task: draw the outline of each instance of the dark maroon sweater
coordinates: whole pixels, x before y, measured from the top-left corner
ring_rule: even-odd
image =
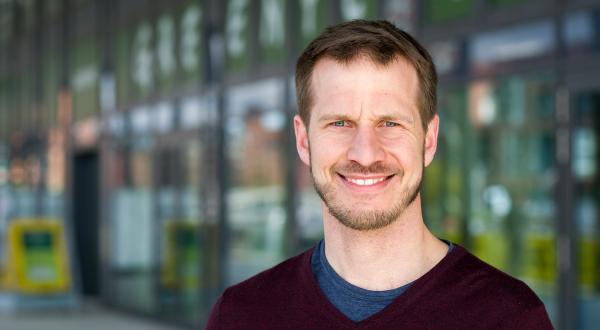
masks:
[[[435,267],[414,282],[411,287],[381,311],[360,322],[353,322],[335,308],[321,291],[312,272],[310,260],[314,248],[307,251],[226,290],[214,305],[206,329],[553,329],[542,302],[524,283],[490,266],[466,251],[463,247],[457,245]]]

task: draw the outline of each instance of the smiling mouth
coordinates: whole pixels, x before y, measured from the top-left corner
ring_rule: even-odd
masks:
[[[390,179],[395,175],[384,176],[365,178],[354,178],[348,177],[338,173],[339,176],[346,181],[352,184],[360,186],[372,186],[381,183]]]

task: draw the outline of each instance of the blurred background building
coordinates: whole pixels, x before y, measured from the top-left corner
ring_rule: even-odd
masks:
[[[414,34],[432,53],[440,75],[439,112],[442,120],[438,155],[426,172],[423,193],[426,222],[438,236],[463,244],[481,258],[528,283],[543,300],[557,329],[591,329],[600,322],[600,0],[226,0],[0,0],[0,310],[11,313],[34,309],[76,308],[89,298],[120,310],[177,325],[201,327],[221,290],[313,245],[322,235],[319,197],[313,191],[308,171],[297,159],[290,121],[296,110],[293,78],[296,56],[328,24],[357,18],[386,19]]]

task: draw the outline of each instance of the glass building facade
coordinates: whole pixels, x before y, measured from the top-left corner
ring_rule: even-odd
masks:
[[[0,3],[0,297],[21,309],[40,304],[72,306],[83,296],[92,296],[113,307],[190,327],[201,327],[221,290],[308,248],[322,237],[320,199],[313,190],[309,172],[296,155],[291,118],[295,115],[294,63],[301,50],[328,24],[359,18],[390,20],[422,41],[433,55],[440,78],[438,94],[441,126],[437,156],[426,172],[422,190],[426,223],[438,236],[465,246],[480,258],[529,284],[545,303],[556,329],[590,329],[600,321],[600,77],[600,1],[485,0],[453,1],[423,0],[175,0],[106,0],[8,0]],[[43,229],[48,222],[59,229]]]

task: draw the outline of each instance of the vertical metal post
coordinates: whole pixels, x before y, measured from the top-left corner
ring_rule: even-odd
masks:
[[[98,210],[98,227],[99,235],[98,239],[99,263],[98,268],[100,272],[99,281],[99,299],[105,303],[109,303],[110,291],[110,279],[109,281],[110,271],[109,266],[106,259],[104,251],[110,251],[109,242],[105,234],[104,228],[108,228],[108,221],[106,208],[111,204],[107,200],[109,197],[109,185],[102,178],[107,177],[111,174],[106,172],[107,166],[111,161],[110,145],[103,128],[99,136],[98,158],[99,191]],[[113,34],[116,32],[113,25],[117,22],[112,18],[118,15],[118,11],[113,9],[111,16],[111,8],[116,8],[112,0],[104,0],[96,4],[97,15],[100,19],[96,23],[96,32],[100,39],[101,49],[101,72],[100,79],[101,99],[104,97],[102,91],[104,82],[103,81],[108,74],[113,76],[113,54],[112,49],[114,41]],[[102,118],[105,105],[102,99],[100,103],[101,118],[101,122],[106,123],[108,118]]]
[[[558,306],[557,328],[566,330],[575,328],[576,302],[576,287],[575,283],[577,262],[574,251],[575,226],[573,212],[573,192],[574,188],[571,169],[571,145],[572,125],[569,90],[566,83],[564,62],[566,55],[563,27],[563,16],[565,5],[565,0],[556,0],[554,16],[556,48],[555,57],[556,83],[555,111],[556,127],[555,135],[556,143],[556,162],[558,178],[555,188],[555,193],[557,204],[557,213],[556,232],[557,238],[558,292],[557,296]]]
[[[287,238],[284,248],[285,256],[293,255],[297,252],[299,238],[296,208],[298,204],[297,179],[297,158],[295,146],[295,137],[293,131],[293,118],[295,114],[294,100],[291,91],[292,83],[289,78],[294,72],[294,65],[299,41],[299,21],[298,23],[300,9],[297,1],[290,1],[286,3],[286,12],[285,29],[286,33],[285,54],[285,65],[286,67],[283,85],[285,86],[283,104],[287,123],[285,131],[284,151],[286,174],[285,186],[286,192],[285,208],[286,212],[286,231],[285,235]]]
[[[7,61],[10,65],[7,69],[11,78],[15,81],[9,85],[9,93],[11,101],[7,110],[6,141],[7,139],[7,162],[10,162],[14,156],[13,143],[12,138],[19,128],[18,113],[19,105],[19,92],[21,83],[17,76],[21,61],[19,49],[20,43],[20,39],[22,32],[23,16],[21,7],[17,1],[13,0],[11,4],[11,13],[13,17],[12,26],[12,31],[9,46],[6,51]],[[7,217],[11,220],[20,213],[20,206],[17,200],[18,196],[12,188],[11,180],[9,177],[9,198],[13,206],[10,209],[10,213]]]
[[[201,219],[197,235],[201,251],[199,257],[198,267],[201,278],[198,292],[197,292],[201,317],[199,321],[200,326],[207,322],[208,314],[217,294],[214,289],[211,267],[216,264],[212,262],[211,255],[214,240],[213,231],[217,211],[212,208],[218,206],[213,202],[215,191],[218,187],[214,174],[219,166],[210,156],[215,154],[216,149],[214,144],[201,144],[200,161],[206,165],[198,176],[199,182],[193,182],[199,186],[199,193],[197,197],[199,200]],[[200,32],[201,43],[200,54],[200,73],[198,77],[199,85],[204,86],[205,93],[204,97],[212,98],[212,82],[215,72],[219,68],[212,68],[210,42],[212,34],[214,10],[210,0],[195,0],[201,9],[202,14]],[[199,129],[196,137],[201,143],[207,136],[214,136],[216,121],[212,120],[205,129]],[[217,117],[212,108],[212,100],[210,100],[211,108],[207,109],[211,114],[211,118]]]
[[[557,242],[558,270],[558,317],[557,321],[558,329],[575,329],[576,304],[576,287],[575,283],[577,262],[574,251],[575,226],[573,212],[573,185],[570,156],[571,136],[570,101],[569,92],[565,86],[557,86],[556,95],[556,156],[558,179],[556,186],[556,195],[558,208],[557,217]]]
[[[61,83],[59,99],[59,121],[65,143],[65,184],[63,193],[64,199],[64,219],[67,249],[71,267],[70,271],[73,279],[73,293],[78,297],[81,290],[81,282],[77,257],[77,251],[75,250],[73,224],[73,214],[72,210],[73,200],[73,168],[72,143],[70,131],[70,127],[72,111],[72,96],[70,88],[70,55],[69,51],[71,24],[71,4],[70,0],[62,0],[61,31],[60,41],[61,59]]]
[[[45,151],[48,149],[42,134],[46,134],[44,125],[42,123],[43,114],[41,112],[47,109],[43,105],[44,69],[42,64],[44,56],[44,38],[43,34],[44,28],[44,17],[45,1],[41,0],[35,1],[35,23],[33,43],[34,54],[33,59],[35,71],[33,76],[34,78],[34,98],[32,122],[36,144],[34,150],[39,161],[39,180],[36,184],[35,191],[35,214],[38,216],[44,216],[44,197],[45,183],[44,179],[46,171]]]
[[[216,101],[217,119],[215,125],[216,146],[214,150],[215,161],[218,165],[215,169],[216,178],[215,192],[218,207],[217,218],[217,229],[218,235],[216,249],[217,282],[215,285],[217,289],[215,295],[223,291],[226,285],[228,257],[229,228],[227,218],[226,187],[228,183],[227,172],[228,164],[225,152],[226,146],[224,125],[226,118],[225,110],[224,89],[222,84],[225,67],[225,37],[226,5],[224,1],[213,0],[206,2],[210,4],[208,23],[207,46],[208,50],[206,58],[207,63],[210,68],[207,72],[207,84],[214,88]]]

